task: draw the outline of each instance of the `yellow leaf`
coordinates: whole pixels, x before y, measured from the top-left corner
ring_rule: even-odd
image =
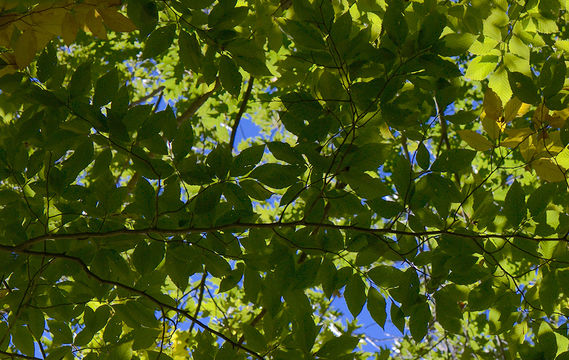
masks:
[[[562,168],[567,169],[569,168],[569,148],[565,147],[559,154],[558,153],[555,159],[556,163],[562,167]]]
[[[516,97],[514,97],[509,100],[505,106],[504,111],[504,119],[506,123],[510,122],[517,116],[518,112],[521,107],[523,103]]]
[[[506,131],[508,136],[502,141],[500,145],[510,148],[514,148],[524,141],[531,137],[534,132],[531,128],[521,128],[519,129],[510,129]]]
[[[101,17],[100,15],[96,13],[94,9],[90,9],[86,15],[85,21],[87,26],[92,33],[97,37],[103,39],[107,39],[107,33]]]
[[[132,21],[128,18],[119,12],[113,9],[107,8],[102,9],[97,9],[97,12],[100,14],[108,28],[116,32],[130,32],[136,30],[136,27]]]
[[[64,18],[62,25],[61,33],[64,41],[66,45],[70,45],[74,42],[78,32],[80,28],[80,25],[73,14],[67,13]]]
[[[522,104],[519,110],[518,109],[517,117],[520,117],[526,114],[530,109],[530,104],[524,103],[522,103]]]
[[[484,113],[483,112],[481,121],[484,129],[487,134],[492,140],[496,140],[499,137],[502,130],[501,126],[498,123],[495,119],[490,118]]]
[[[457,132],[464,141],[470,146],[475,149],[479,151],[485,151],[490,149],[494,146],[490,141],[480,134],[474,131],[470,130],[459,130]]]
[[[566,121],[569,116],[569,108],[564,108],[566,109],[555,111],[553,113],[553,119],[550,124],[552,127],[561,128],[563,127]]]
[[[536,171],[536,173],[540,178],[545,180],[549,182],[559,182],[565,180],[565,174],[563,170],[556,164],[555,164],[553,160],[549,158],[541,158],[536,160],[531,163],[532,168]]]
[[[549,123],[552,117],[549,114],[549,109],[543,104],[539,104],[535,111],[532,118],[532,122],[534,123],[534,127],[537,129],[541,128],[544,123]]]
[[[35,35],[32,29],[28,29],[22,33],[18,39],[14,48],[14,53],[17,66],[21,69],[29,65],[33,60],[37,51],[37,43]]]
[[[492,89],[488,88],[485,93],[483,103],[483,108],[485,112],[487,117],[496,121],[502,116],[502,101],[498,96]]]

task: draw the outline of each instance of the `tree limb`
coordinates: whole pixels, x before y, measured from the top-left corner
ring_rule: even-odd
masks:
[[[237,130],[241,119],[246,109],[248,100],[249,100],[252,90],[254,82],[254,77],[251,75],[248,82],[248,86],[245,92],[238,112],[235,118],[234,123],[232,127],[231,136],[229,144],[230,149],[233,149],[236,137]]]
[[[197,111],[211,96],[214,92],[218,90],[221,84],[217,77],[215,85],[213,89],[201,95],[192,102],[187,110],[186,110],[178,117],[177,122],[178,127],[180,127],[182,123],[192,117]]]

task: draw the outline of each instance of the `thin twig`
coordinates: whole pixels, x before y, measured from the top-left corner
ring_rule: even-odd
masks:
[[[194,316],[196,319],[199,314],[200,309],[203,302],[203,298],[206,280],[207,276],[207,272],[205,268],[204,269],[204,270],[202,278],[199,285],[199,295],[196,310],[194,313]],[[188,332],[191,334],[195,325],[195,321],[192,321],[191,325]]]

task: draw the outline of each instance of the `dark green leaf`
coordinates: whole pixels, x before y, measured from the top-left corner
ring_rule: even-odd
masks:
[[[228,92],[234,96],[239,96],[241,88],[242,81],[242,77],[237,66],[235,64],[233,60],[226,56],[222,56],[220,59],[219,68],[219,75],[221,82],[223,86]]]
[[[504,201],[504,213],[513,227],[518,226],[521,222],[526,216],[526,211],[525,194],[520,184],[516,180],[512,184],[509,189]]]
[[[263,145],[259,145],[255,146],[252,146],[241,151],[241,153],[234,158],[230,174],[232,176],[240,176],[245,175],[253,169],[261,160],[264,152],[265,146]]]
[[[74,98],[83,97],[81,96],[87,95],[91,88],[91,62],[86,62],[79,66],[72,76],[69,86],[69,92],[71,97]]]
[[[272,188],[280,189],[285,188],[297,182],[298,178],[304,171],[304,167],[289,165],[283,165],[268,163],[269,164],[264,164],[254,169],[249,176]]]
[[[119,79],[117,70],[113,68],[113,69],[108,72],[97,80],[95,87],[95,91],[93,99],[93,105],[97,107],[106,105],[113,100],[117,93],[119,88]]]
[[[180,58],[185,66],[194,72],[199,73],[202,65],[203,57],[200,46],[197,39],[195,34],[193,32],[191,35],[184,31],[181,31],[179,37],[179,54]]]
[[[350,312],[355,318],[361,311],[366,301],[366,289],[365,284],[361,278],[361,276],[355,273],[350,279],[345,289],[344,293],[344,297],[347,305]]]
[[[533,80],[525,75],[518,72],[509,72],[508,77],[511,89],[514,95],[522,101],[526,103],[535,105],[540,102],[540,97],[536,86]]]
[[[386,302],[384,297],[374,288],[370,287],[367,297],[367,308],[374,321],[383,328],[385,327],[385,322],[387,317],[386,308]]]
[[[176,27],[173,23],[156,29],[151,33],[146,41],[142,56],[146,59],[149,58],[154,58],[160,55],[168,50],[173,41],[176,31]]]

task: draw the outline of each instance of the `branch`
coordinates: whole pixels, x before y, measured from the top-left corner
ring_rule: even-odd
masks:
[[[165,88],[164,86],[160,86],[147,95],[144,96],[138,100],[133,102],[129,105],[129,108],[139,105],[145,102],[164,90]]]
[[[248,86],[243,97],[240,107],[233,124],[229,145],[230,149],[234,148],[235,139],[237,130],[241,119],[246,109],[248,100],[249,100],[252,90],[254,81],[254,77],[250,76],[248,83]]]
[[[14,353],[3,351],[0,350],[0,355],[4,355],[6,356],[10,359],[24,359],[39,360],[43,360],[41,359],[33,356],[29,356],[21,354]]]
[[[178,117],[177,122],[178,128],[185,121],[192,117],[195,113],[220,86],[219,78],[217,78],[214,88],[208,92],[202,95],[197,98],[190,104],[189,108],[185,111]]]
[[[258,359],[264,360],[264,357],[252,350],[242,345],[197,319],[186,310],[180,309],[178,307],[162,302],[155,297],[143,291],[125,284],[112,280],[105,279],[94,273],[90,270],[88,266],[81,258],[61,253],[51,253],[43,251],[36,251],[25,249],[18,249],[14,246],[0,245],[0,251],[28,255],[57,258],[74,262],[80,266],[85,274],[91,277],[100,283],[111,285],[122,289],[145,298],[155,304],[162,309],[163,308],[170,310],[182,315],[196,324],[205,330],[213,334],[229,343],[233,346],[245,351]],[[26,359],[37,359],[34,357],[23,357]]]

